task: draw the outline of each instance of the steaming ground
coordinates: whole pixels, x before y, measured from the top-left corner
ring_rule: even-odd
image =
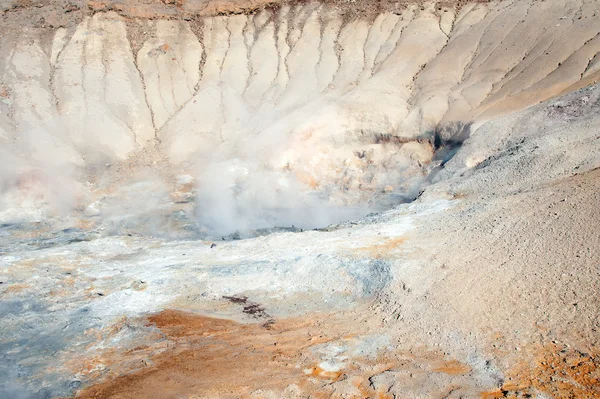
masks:
[[[189,2],[41,2],[34,7],[10,2],[2,6],[0,74],[0,345],[0,397],[17,398],[309,398],[600,397],[599,231],[600,156],[599,15],[597,1],[516,1],[463,3],[279,3],[263,10],[260,2]]]
[[[6,190],[26,188],[31,210],[23,213],[20,198],[15,198],[16,214],[4,211],[3,221],[43,219],[38,198],[51,204],[49,212],[67,212],[123,194],[106,216],[120,215],[120,205],[145,214],[165,200],[156,194],[157,181],[165,187],[160,191],[176,202],[195,196],[195,209],[184,209],[186,219],[205,237],[277,226],[311,228],[363,216],[414,198],[440,162],[435,158],[439,145],[461,143],[473,129],[490,119],[598,80],[597,2],[554,2],[447,3],[349,4],[283,4],[245,14],[212,16],[204,3],[195,1],[177,5],[74,2],[61,8],[59,3],[42,2],[34,9],[7,3],[4,10],[5,34],[2,41],[0,123],[3,157],[0,179]],[[240,2],[215,5],[219,11],[238,9]]]

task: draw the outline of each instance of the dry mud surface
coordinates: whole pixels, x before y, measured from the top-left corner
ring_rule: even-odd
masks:
[[[314,2],[178,0],[152,1],[18,1],[2,1],[0,19],[0,398],[533,398],[600,398],[600,66],[600,2],[596,0],[448,1],[336,1]]]

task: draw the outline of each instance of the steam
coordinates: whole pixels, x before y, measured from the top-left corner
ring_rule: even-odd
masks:
[[[312,192],[304,185],[298,181],[292,172],[268,167],[255,160],[244,160],[238,158],[214,160],[206,165],[198,178],[198,190],[197,197],[200,223],[213,235],[225,235],[236,231],[243,232],[261,228],[294,226],[300,228],[320,227],[360,216],[368,212],[368,206],[339,206],[331,203],[322,193]]]
[[[177,142],[187,150],[200,142],[202,147],[194,162],[195,204],[177,200],[176,177],[163,170],[124,168],[129,164],[143,161],[145,153],[132,154],[139,146],[120,120],[126,120],[127,109],[111,106],[109,112],[101,112],[102,101],[91,107],[59,115],[49,84],[51,68],[38,40],[15,39],[15,56],[4,61],[0,92],[0,221],[40,220],[53,216],[63,216],[82,210],[78,215],[99,221],[109,234],[146,234],[171,237],[180,229],[216,236],[275,227],[315,228],[363,216],[370,212],[379,211],[410,197],[422,185],[425,175],[423,165],[432,159],[432,147],[417,142],[403,143],[380,139],[394,129],[388,119],[344,105],[343,98],[278,88],[255,101],[256,107],[250,106],[243,96],[226,83],[206,84],[195,96],[203,107],[217,105],[202,114],[203,124],[198,130],[197,143]],[[104,167],[118,162],[124,169]],[[26,76],[23,65],[34,65]],[[199,132],[209,125],[212,132]],[[165,145],[161,150],[168,152],[173,149]],[[178,133],[175,129],[169,134],[176,138]],[[78,110],[81,104],[68,103]]]
[[[74,209],[82,192],[82,187],[78,182],[76,171],[71,165],[60,163],[50,162],[46,159],[18,156],[12,154],[4,150],[0,150],[0,223],[11,223],[29,221],[40,221],[52,216],[64,216]]]
[[[150,170],[142,170],[133,178],[123,183],[113,192],[108,193],[87,207],[86,212],[89,216],[99,217],[100,221],[109,234],[115,235],[138,234],[167,238],[177,238],[177,228],[172,217],[174,210],[174,204],[169,195],[168,185],[158,175]]]
[[[293,109],[264,110],[260,113],[238,108],[241,101],[237,101],[238,107],[225,118],[227,122],[239,120],[237,124],[226,125],[212,141],[218,143],[203,150],[198,156],[197,171],[196,212],[199,224],[211,235],[220,236],[235,232],[246,233],[253,230],[274,227],[316,228],[360,217],[374,211],[379,211],[399,202],[418,190],[423,181],[420,159],[426,161],[431,158],[431,149],[416,143],[405,145],[377,143],[374,136],[365,139],[348,125],[339,106],[334,102],[321,99]]]
[[[0,150],[0,221],[41,220],[53,215],[67,215],[84,203],[88,204],[82,216],[99,221],[109,234],[140,234],[164,237],[182,237],[181,230],[193,231],[192,237],[200,235],[222,236],[237,232],[247,236],[256,230],[276,227],[317,228],[361,217],[371,212],[380,211],[411,197],[422,186],[425,175],[422,163],[428,163],[433,153],[430,145],[416,142],[400,143],[382,139],[378,132],[366,133],[351,123],[343,108],[333,100],[320,99],[295,108],[281,106],[271,110],[251,110],[235,91],[219,86],[225,99],[222,125],[213,135],[202,139],[209,144],[197,155],[196,169],[195,203],[178,204],[174,199],[174,176],[153,169],[125,168],[126,163],[111,162],[101,146],[76,149],[67,139],[59,117],[52,121],[53,132],[41,127],[17,128],[19,144],[10,150]],[[81,184],[84,168],[94,176],[88,188]],[[86,157],[84,166],[80,153]],[[121,167],[128,175],[122,176]]]

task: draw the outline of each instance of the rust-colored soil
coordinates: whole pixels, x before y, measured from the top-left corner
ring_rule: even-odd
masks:
[[[149,322],[153,324],[164,332],[169,336],[179,338],[192,335],[199,335],[207,336],[230,331],[238,326],[238,324],[229,320],[206,317],[173,310],[166,310],[158,314],[148,317]]]
[[[532,363],[521,363],[508,373],[509,379],[500,389],[483,393],[482,398],[486,399],[530,397],[537,392],[542,392],[553,398],[562,398],[583,399],[600,398],[600,353],[584,353],[576,349],[556,344],[550,344],[539,349],[537,357]]]
[[[433,371],[438,372],[454,375],[466,374],[472,371],[471,367],[465,364],[459,362],[455,360],[450,361],[441,363],[434,368]]]
[[[394,251],[398,248],[406,241],[406,237],[393,237],[395,238],[390,238],[376,244],[368,246],[357,248],[356,252],[363,254],[367,254],[374,258],[384,258],[390,255]]]
[[[155,325],[170,339],[175,341],[175,347],[155,357],[153,366],[86,389],[77,397],[84,398],[158,398],[187,397],[193,395],[201,395],[223,397],[242,397],[257,389],[282,389],[291,384],[302,386],[307,384],[310,376],[327,381],[331,376],[325,372],[307,376],[300,365],[303,361],[303,349],[311,345],[325,342],[343,335],[333,324],[324,334],[320,320],[296,320],[279,321],[266,328],[261,324],[242,324],[227,320],[213,318],[172,310],[167,310],[149,318],[149,322]],[[305,386],[311,391],[318,386]]]
[[[146,350],[151,358],[143,369],[127,373],[122,371],[117,378],[84,389],[77,397],[103,399],[148,398],[219,398],[278,397],[288,389],[305,397],[322,398],[389,398],[390,385],[373,386],[371,381],[374,376],[413,373],[430,375],[436,379],[443,374],[449,385],[465,383],[471,368],[455,360],[448,360],[440,353],[424,350],[403,352],[386,350],[373,356],[356,356],[348,358],[339,370],[327,369],[315,353],[315,345],[331,342],[336,345],[361,341],[365,323],[342,316],[322,315],[310,318],[278,320],[268,324],[262,323],[245,324],[173,310],[166,310],[148,318],[148,324],[158,327],[169,343],[158,352],[153,352],[152,348],[137,348],[131,353],[126,352],[119,355],[124,358],[135,356],[137,352]],[[115,365],[115,353],[107,353]],[[271,396],[261,394],[257,396],[257,392],[272,392]],[[104,364],[110,363],[104,358]]]

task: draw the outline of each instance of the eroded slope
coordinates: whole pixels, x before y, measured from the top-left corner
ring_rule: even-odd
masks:
[[[0,299],[1,396],[46,398],[59,395],[104,398],[143,397],[382,397],[599,397],[598,227],[600,88],[586,85],[598,79],[598,2],[551,1],[406,4],[351,14],[337,3],[281,5],[246,15],[216,16],[188,9],[198,3],[159,3],[164,13],[140,19],[157,4],[128,2],[85,3],[42,21],[36,19],[50,4],[34,9],[18,4],[2,15],[8,27],[30,14],[24,29],[2,36],[0,127],[1,158]],[[275,234],[244,240],[197,240],[206,227],[225,231],[279,224],[285,226]],[[370,209],[414,197],[415,202],[316,231],[303,231],[303,223],[312,226],[367,213]]]

